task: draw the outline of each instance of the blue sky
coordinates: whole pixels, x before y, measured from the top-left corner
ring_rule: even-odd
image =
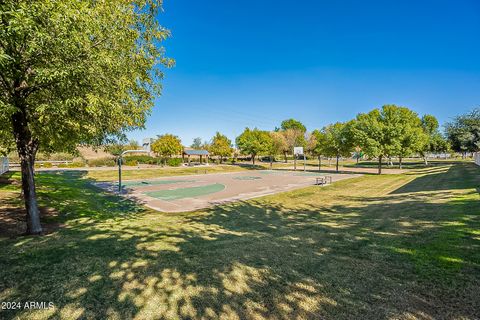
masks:
[[[158,16],[160,23],[171,30],[173,36],[163,43],[169,56],[176,60],[176,67],[165,71],[163,95],[157,99],[145,130],[128,133],[130,138],[139,140],[165,133],[177,134],[185,145],[189,145],[196,136],[209,140],[217,130],[234,140],[247,126],[271,130],[283,120],[292,117],[301,121],[311,130],[338,121],[347,121],[357,114],[387,104],[395,104],[409,107],[421,115],[427,113],[435,115],[441,123],[480,104],[480,1],[474,0],[368,1],[346,0],[342,1],[222,0],[197,1],[193,0],[164,0],[164,13]]]

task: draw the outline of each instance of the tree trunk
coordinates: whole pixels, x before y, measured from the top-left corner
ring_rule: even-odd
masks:
[[[273,158],[274,157],[270,156],[270,170],[272,170],[273,166]]]
[[[382,172],[382,160],[383,156],[379,156],[378,169],[378,174],[381,174]]]
[[[424,157],[424,165],[427,166],[428,166],[428,159],[426,154]]]
[[[359,155],[357,155],[356,159],[356,163],[358,166],[359,160]]]
[[[321,155],[319,155],[318,158],[318,170],[321,171]]]
[[[284,155],[284,162],[287,163],[288,162],[287,157],[287,153],[285,150]]]
[[[34,175],[34,164],[36,153],[38,149],[38,141],[32,138],[31,133],[28,127],[27,117],[25,112],[19,111],[12,116],[12,123],[17,149],[21,164],[22,186],[23,195],[27,214],[27,234],[38,234],[42,233],[42,228],[40,222],[40,215],[37,202]],[[25,109],[19,108],[21,110]]]
[[[402,156],[399,156],[399,169],[402,169]]]
[[[256,155],[252,154],[252,164],[255,165],[255,156]]]
[[[339,154],[337,154],[336,159],[336,172],[340,171],[339,170]]]

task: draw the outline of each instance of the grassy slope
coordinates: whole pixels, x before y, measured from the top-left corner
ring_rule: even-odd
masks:
[[[342,181],[325,188],[313,187],[194,213],[164,214],[145,210],[137,205],[100,192],[74,174],[41,174],[38,179],[41,204],[56,208],[61,214],[55,219],[65,224],[63,229],[43,237],[26,237],[0,240],[0,301],[53,301],[57,308],[44,311],[0,312],[0,319],[15,315],[42,318],[50,316],[67,319],[82,318],[217,318],[221,316],[232,319],[269,318],[353,319],[357,318],[473,318],[480,313],[480,199],[479,195],[480,169],[471,164],[459,164],[452,166],[439,166],[403,175],[368,176]],[[13,186],[0,186],[0,198],[14,206],[16,190]]]

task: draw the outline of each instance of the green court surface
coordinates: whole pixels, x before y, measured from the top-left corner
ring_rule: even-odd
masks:
[[[146,180],[142,181],[128,181],[122,182],[122,185],[126,187],[130,187],[147,186],[156,185],[173,184],[180,183],[195,182],[195,180]]]
[[[255,180],[262,179],[261,177],[255,176],[237,176],[239,177],[235,177],[232,179],[239,180]]]
[[[147,192],[143,193],[148,196],[163,200],[174,200],[188,198],[192,198],[196,197],[210,194],[215,193],[221,191],[225,189],[225,185],[217,183],[203,186],[183,188],[179,188],[171,190],[162,190]]]

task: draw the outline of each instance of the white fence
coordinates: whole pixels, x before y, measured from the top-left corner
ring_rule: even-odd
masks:
[[[4,157],[0,157],[0,174],[2,174],[8,171],[9,169],[9,165],[8,158]]]
[[[478,165],[480,166],[480,152],[476,152],[474,155],[474,162]]]

